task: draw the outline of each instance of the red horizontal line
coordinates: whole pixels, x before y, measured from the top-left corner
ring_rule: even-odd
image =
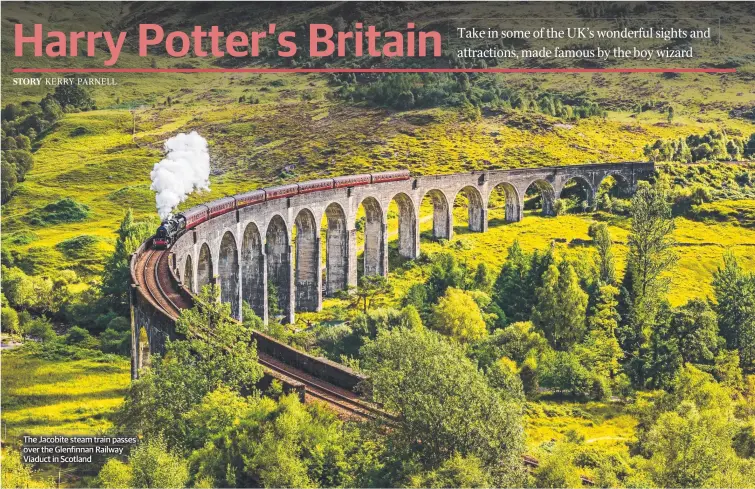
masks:
[[[13,73],[164,73],[734,73],[737,69],[731,68],[14,68]]]

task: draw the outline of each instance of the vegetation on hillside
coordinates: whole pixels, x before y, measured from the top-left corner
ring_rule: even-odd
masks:
[[[75,472],[72,484],[111,487],[381,486],[444,487],[575,487],[586,474],[602,487],[745,487],[755,480],[755,339],[755,172],[752,76],[755,59],[742,53],[753,41],[752,31],[738,28],[738,34],[696,47],[699,62],[738,70],[731,74],[527,74],[193,75],[114,76],[117,85],[88,90],[75,86],[14,88],[9,70],[25,58],[3,58],[2,163],[2,321],[4,334],[27,344],[3,354],[3,482],[50,486],[47,474],[33,474],[10,447],[21,433],[136,432],[144,438],[130,456],[95,468],[99,475]],[[168,137],[195,129],[209,140],[212,159],[211,192],[191,196],[185,206],[261,186],[326,176],[408,167],[416,175],[613,161],[655,160],[659,171],[652,186],[643,184],[633,199],[614,182],[599,189],[594,209],[579,186],[569,186],[556,202],[557,218],[538,217],[538,191],[527,194],[524,220],[506,225],[501,195],[491,197],[488,233],[469,233],[464,199],[454,203],[455,239],[436,243],[430,236],[432,210],[426,201],[419,210],[422,257],[411,263],[396,254],[397,212],[389,207],[390,277],[361,277],[356,292],[327,300],[323,312],[301,314],[297,325],[263,324],[245,307],[245,328],[228,325],[228,308],[204,295],[199,308],[182,316],[181,331],[196,332],[218,324],[212,340],[198,336],[172,343],[129,388],[127,356],[132,348],[127,302],[128,256],[157,226],[148,174]],[[261,393],[254,386],[261,373],[248,335],[252,326],[307,351],[344,363],[370,376],[364,391],[400,417],[392,426],[343,422],[325,407],[281,394],[278,384]],[[166,29],[181,28],[190,14],[193,25],[245,23],[249,8],[230,3],[212,7],[199,3],[179,12],[159,4],[98,4],[86,9],[38,3],[7,7],[15,22],[42,23],[63,31],[107,24],[128,30],[146,18],[159,17]],[[311,4],[282,12],[279,5],[260,4],[256,14],[296,31],[306,45],[305,25],[317,18],[334,19],[345,28],[360,20],[391,28],[417,18],[416,6],[388,4]],[[661,15],[710,18],[716,12],[732,24],[747,19],[747,8],[733,5],[601,4],[562,5],[584,19]],[[530,21],[520,5],[469,4],[464,16],[454,3],[434,4],[428,25],[441,29],[458,17],[508,17],[520,28]],[[283,60],[286,66],[411,67],[412,61],[357,57],[350,51],[345,58]],[[126,48],[119,67],[213,67],[209,58],[172,59],[157,49],[142,59]],[[269,49],[257,59],[218,59],[219,66],[266,66],[280,62]],[[538,456],[541,468],[526,474],[519,462],[522,454]],[[77,67],[80,60],[40,58],[38,66]],[[468,62],[444,51],[438,65],[464,67]],[[11,45],[12,21],[3,22],[3,46]],[[555,16],[553,7],[543,3],[541,16]]]

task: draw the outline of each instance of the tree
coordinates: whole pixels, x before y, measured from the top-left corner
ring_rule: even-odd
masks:
[[[501,357],[498,361],[492,364],[485,372],[489,383],[493,388],[498,390],[504,398],[508,398],[516,400],[524,400],[524,394],[522,382],[518,374],[516,362],[505,357]]]
[[[185,459],[170,451],[162,437],[155,437],[141,443],[133,449],[129,457],[129,463],[132,475],[132,487],[139,488],[184,488],[189,478],[188,468]]]
[[[516,239],[513,244],[509,247],[507,257],[494,285],[494,301],[504,312],[507,319],[513,322],[529,321],[534,301],[534,291],[530,278],[530,259],[523,251]]]
[[[129,256],[148,238],[153,234],[159,223],[154,217],[136,221],[133,216],[132,210],[128,208],[117,231],[117,238],[114,251],[105,264],[102,282],[102,290],[103,296],[114,311],[124,316],[128,315],[128,284],[130,279]]]
[[[536,487],[543,488],[561,488],[568,487],[573,488],[582,486],[579,470],[575,465],[576,451],[574,445],[569,443],[562,443],[557,445],[556,449],[549,455],[540,461],[540,466],[535,470],[535,474]]]
[[[439,253],[432,258],[432,265],[428,279],[426,283],[429,301],[434,302],[444,295],[447,288],[452,287],[466,289],[466,267],[459,264],[455,256],[450,253]]]
[[[650,466],[653,480],[662,487],[709,487],[710,480],[732,462],[735,456],[731,444],[731,432],[729,423],[725,416],[715,410],[700,411],[694,403],[685,400],[674,410],[661,414],[649,434],[648,448],[652,454]]]
[[[188,339],[167,342],[165,357],[152,356],[150,368],[137,380],[132,382],[124,404],[119,413],[119,423],[124,430],[151,437],[162,433],[168,443],[175,447],[196,447],[205,441],[189,436],[190,430],[183,415],[200,403],[206,394],[224,386],[234,391],[255,392],[255,385],[262,375],[251,330],[231,319],[230,304],[216,301],[217,293],[213,287],[206,287],[196,299],[194,308],[183,311],[176,323],[176,332]]]
[[[1,182],[1,189],[0,202],[5,203],[10,199],[16,189],[18,181],[15,165],[6,159],[3,151],[3,156],[0,170]]]
[[[388,294],[392,291],[392,287],[385,276],[373,275],[369,276],[365,275],[360,278],[356,290],[350,289],[350,294],[353,298],[356,307],[361,307],[363,313],[366,314],[371,306],[373,306],[381,300],[381,296]]]
[[[592,239],[598,252],[597,260],[599,280],[605,284],[612,285],[616,284],[614,257],[612,249],[613,244],[608,227],[605,223],[594,223],[589,226],[588,234]]]
[[[447,289],[445,294],[434,308],[431,320],[433,327],[444,334],[462,342],[469,342],[477,340],[487,335],[487,329],[479,307],[472,297],[464,291],[452,287]]]
[[[599,290],[597,299],[592,314],[588,320],[588,326],[589,332],[583,344],[579,345],[577,352],[581,362],[587,369],[596,374],[608,378],[612,378],[618,372],[620,360],[623,354],[615,334],[618,324],[619,316],[616,309],[618,304],[616,297],[619,291],[616,287],[609,285],[603,285]]]
[[[493,279],[489,268],[486,263],[482,262],[478,264],[476,269],[473,281],[474,283],[474,288],[483,291],[488,292],[492,284]]]
[[[128,464],[124,463],[117,459],[113,458],[107,461],[103,466],[98,475],[99,482],[98,486],[107,489],[129,489],[135,487],[133,481],[133,474],[131,468]]]
[[[190,416],[198,430],[209,435],[205,443],[189,457],[195,480],[206,480],[209,487],[354,487],[358,485],[356,477],[365,458],[362,454],[372,452],[374,446],[366,440],[360,442],[357,431],[338,419],[332,411],[318,404],[303,405],[296,395],[284,395],[277,401],[264,397],[243,398],[237,393],[225,390],[209,394]]]
[[[397,328],[389,331],[381,331],[375,340],[368,341],[361,351],[374,399],[384,404],[386,410],[396,415],[396,422],[392,423],[386,437],[386,450],[399,460],[414,461],[427,469],[433,469],[455,454],[478,457],[485,467],[497,469],[494,485],[521,484],[521,455],[523,447],[522,408],[518,402],[506,401],[488,385],[484,376],[466,356],[459,345],[449,342],[442,336],[430,330]]]
[[[681,357],[684,366],[689,362],[695,363],[712,362],[717,351],[718,329],[715,315],[706,302],[700,299],[692,299],[684,305],[674,310],[671,318],[670,333],[677,344],[677,349]]]
[[[49,122],[53,122],[63,117],[63,111],[61,106],[52,94],[48,94],[40,103],[42,110],[44,118]]]
[[[632,221],[629,239],[629,251],[627,259],[627,272],[631,277],[631,287],[628,291],[631,302],[631,316],[623,317],[625,326],[634,332],[630,335],[626,332],[624,336],[633,336],[640,346],[646,343],[670,281],[666,274],[676,262],[677,256],[673,249],[675,242],[672,236],[674,224],[665,186],[659,182],[653,186],[641,181],[632,200]]]
[[[743,368],[755,368],[755,273],[748,273],[744,271],[733,254],[727,252],[724,256],[724,264],[714,272],[713,285],[715,296],[714,308],[717,313],[718,324],[721,336],[726,340],[727,349],[738,349],[741,363]]]
[[[564,350],[581,341],[585,332],[586,310],[588,299],[587,294],[581,289],[577,275],[569,261],[563,260],[557,266],[552,264],[543,276],[543,285],[535,290],[536,303],[533,309],[532,322],[545,333],[546,337],[554,348]]]
[[[454,454],[453,456],[443,462],[440,467],[435,470],[420,473],[411,477],[409,481],[408,487],[415,488],[447,488],[451,487],[468,488],[485,488],[493,486],[492,478],[488,470],[483,467],[480,459],[474,456],[464,457],[458,454]]]
[[[478,361],[481,368],[487,368],[503,356],[522,364],[528,356],[541,354],[547,346],[547,341],[540,331],[536,331],[532,322],[515,322],[503,328],[495,330],[493,333],[472,345],[471,356]]]
[[[21,455],[17,450],[9,447],[4,447],[1,456],[2,460],[1,467],[2,468],[1,477],[3,487],[12,488],[22,488],[26,489],[39,488],[51,488],[55,487],[53,481],[45,479],[34,479],[32,467],[22,462]]]
[[[88,110],[94,107],[94,101],[89,93],[84,87],[77,84],[62,84],[57,86],[53,96],[64,110],[70,107],[83,110]]]

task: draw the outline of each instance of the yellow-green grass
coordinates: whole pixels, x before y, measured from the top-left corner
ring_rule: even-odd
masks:
[[[499,208],[489,210],[490,225],[486,233],[471,233],[466,228],[466,209],[460,208],[454,213],[455,237],[449,242],[437,242],[430,239],[432,224],[432,210],[427,206],[423,206],[420,213],[421,253],[431,254],[450,251],[461,261],[473,267],[484,262],[496,274],[505,261],[508,247],[517,239],[525,251],[544,249],[554,242],[557,253],[562,256],[574,257],[583,262],[593,262],[596,252],[589,244],[588,227],[598,219],[608,222],[613,241],[618,273],[625,269],[629,220],[602,213],[553,217],[543,217],[532,211],[527,211],[522,221],[515,223],[503,223],[504,210]],[[668,276],[671,280],[668,298],[672,305],[678,306],[693,298],[713,297],[712,281],[714,272],[723,262],[725,252],[734,252],[744,269],[755,270],[755,229],[742,227],[735,223],[700,222],[682,218],[675,218],[676,228],[673,235],[677,242],[675,249],[679,260]],[[393,286],[393,296],[388,303],[399,300],[412,284],[426,281],[428,272],[427,267],[413,266],[391,270],[389,279]],[[346,305],[341,299],[326,299],[321,313],[303,313],[297,316],[309,321],[331,317],[330,307]],[[397,217],[389,220],[389,247],[397,241]],[[721,205],[735,207],[752,205],[754,201],[721,201]],[[363,239],[363,233],[357,232],[358,243]]]
[[[35,166],[3,212],[4,232],[34,233],[35,241],[9,246],[20,251],[42,248],[56,264],[52,268],[69,266],[54,248],[55,244],[83,233],[105,238],[103,246],[112,246],[113,233],[125,208],[132,207],[138,215],[154,215],[154,204],[148,173],[161,156],[161,142],[179,131],[197,130],[210,140],[213,171],[211,192],[192,195],[184,207],[224,195],[280,181],[282,167],[294,162],[294,172],[284,180],[308,179],[326,174],[335,175],[406,166],[417,174],[444,173],[496,167],[534,166],[602,161],[639,159],[642,146],[658,137],[674,137],[715,127],[713,123],[662,125],[650,124],[639,133],[619,120],[584,120],[567,128],[555,125],[555,119],[529,114],[513,113],[475,123],[462,122],[452,110],[436,109],[399,114],[373,109],[348,107],[336,102],[322,100],[311,102],[292,100],[282,105],[269,102],[253,105],[239,103],[232,97],[204,100],[201,95],[192,93],[191,107],[179,105],[134,111],[104,110],[66,115],[44,139],[35,155]],[[42,227],[25,225],[23,216],[34,209],[68,196],[90,207],[91,215],[86,221]],[[426,116],[431,122],[415,127],[410,116]],[[528,124],[544,125],[545,129],[532,132]],[[87,130],[82,136],[71,136],[78,127]],[[731,127],[747,124],[731,120]]]
[[[529,451],[535,452],[538,447],[553,440],[558,441],[563,440],[568,431],[572,431],[585,438],[585,444],[592,445],[605,451],[625,450],[628,443],[634,439],[637,420],[628,412],[623,404],[611,402],[587,402],[583,403],[560,401],[529,401],[526,406],[525,421],[526,443]]]
[[[42,435],[63,434],[94,434],[104,432],[113,426],[109,416],[121,405],[130,381],[130,364],[128,358],[116,357],[106,362],[91,360],[45,360],[23,350],[2,352],[2,405],[3,441],[12,445],[18,444],[22,434]]]

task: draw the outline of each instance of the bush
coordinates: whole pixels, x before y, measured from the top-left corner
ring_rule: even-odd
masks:
[[[110,353],[122,355],[129,355],[131,344],[131,336],[130,331],[119,331],[108,327],[99,337],[99,345],[101,350],[105,353]]]
[[[83,221],[89,216],[89,210],[88,206],[79,203],[69,197],[57,201],[49,204],[41,208],[37,208],[29,213],[26,219],[31,224],[40,226]]]
[[[65,340],[67,345],[74,345],[85,348],[92,348],[98,346],[97,340],[91,336],[89,332],[85,329],[77,326],[74,326],[69,329]]]
[[[27,329],[27,336],[38,339],[44,343],[55,341],[58,337],[58,336],[53,329],[51,324],[47,318],[39,318],[32,320]]]
[[[94,249],[99,241],[97,237],[89,235],[80,235],[75,237],[65,240],[57,244],[56,248],[62,252],[68,259],[80,259],[90,257],[94,254],[96,254],[96,250]]]
[[[21,327],[18,314],[15,310],[9,307],[4,306],[0,310],[0,322],[2,325],[2,330],[7,333],[14,334],[21,334]]]
[[[539,371],[541,380],[541,385],[552,389],[560,393],[567,393],[574,397],[583,398],[587,398],[591,396],[593,386],[591,373],[580,363],[576,355],[565,351],[555,351],[547,353],[541,362]]]

